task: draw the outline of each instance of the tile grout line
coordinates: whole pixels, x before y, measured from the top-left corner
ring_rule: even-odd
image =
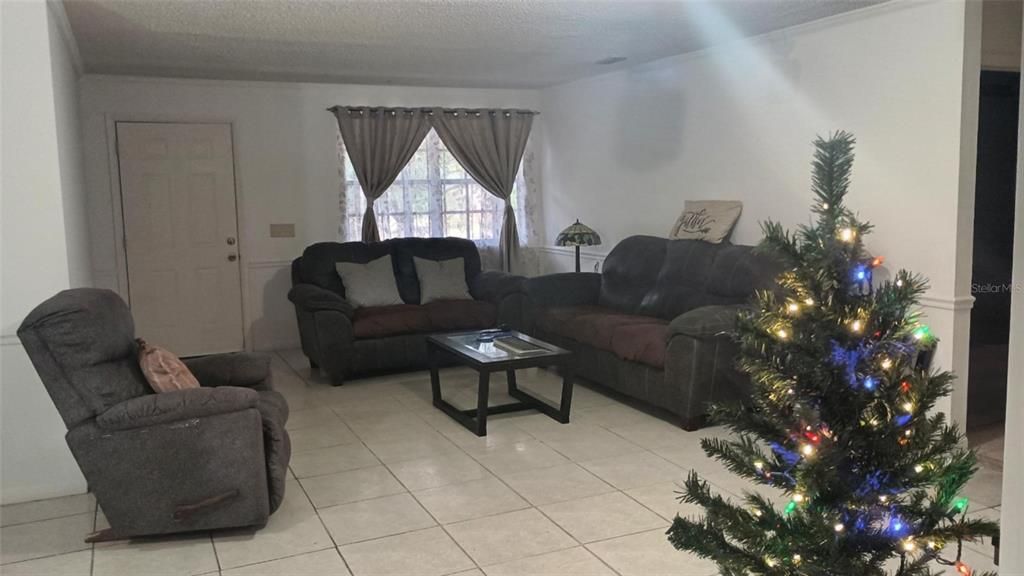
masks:
[[[354,574],[351,568],[341,552],[339,547],[333,535],[320,514],[319,510],[313,502],[302,482],[295,476],[294,472],[289,464],[289,470],[299,486],[299,487],[331,542],[335,551],[341,559],[346,569],[350,575]],[[277,355],[302,382],[308,387],[309,382],[304,378],[286,361],[278,353]],[[369,448],[364,445],[364,448]],[[360,437],[360,444],[362,442]]]
[[[208,535],[210,542],[214,555],[215,561],[217,565],[217,573],[220,574],[222,573],[223,569],[220,562],[219,556],[214,540],[214,535],[212,529]]]
[[[96,543],[92,543],[90,547],[90,563],[89,572],[90,576],[94,576],[95,569]],[[97,500],[94,512],[93,525],[93,530],[95,533],[98,524],[100,508]]]
[[[475,568],[482,571],[482,568],[473,556],[469,554],[467,550],[461,545],[447,529],[436,517],[396,475],[389,469],[389,473],[403,486],[416,503],[435,523],[445,534],[473,564]],[[447,574],[455,574],[464,570],[459,570]],[[406,534],[413,532],[409,530]]]
[[[95,511],[95,506],[94,509],[51,517],[41,518],[29,521],[18,522],[1,526],[0,529],[4,529],[27,525],[36,523],[63,519],[88,514]]]

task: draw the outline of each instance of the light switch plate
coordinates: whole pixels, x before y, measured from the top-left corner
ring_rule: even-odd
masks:
[[[286,224],[270,224],[270,238],[291,238],[295,237],[295,225],[291,222]]]

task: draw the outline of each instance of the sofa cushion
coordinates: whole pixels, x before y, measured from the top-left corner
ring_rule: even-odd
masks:
[[[693,308],[705,304],[706,296],[704,291],[715,256],[723,247],[698,240],[675,240],[666,242],[666,254],[654,286],[645,296],[640,309],[641,313],[670,320],[676,316]]]
[[[431,329],[436,331],[467,330],[494,327],[497,320],[497,307],[491,302],[471,300],[436,300],[423,306],[427,313]]]
[[[750,246],[729,245],[724,247],[716,254],[714,262],[711,267],[706,289],[710,295],[735,299],[734,303],[742,303],[748,301],[758,289],[777,289],[775,279],[782,270],[780,264],[769,257],[758,253]]]
[[[642,362],[658,367],[664,366],[664,353],[667,321],[647,316],[623,314],[602,307],[592,306],[551,308],[544,310],[537,319],[537,325],[542,331],[565,337],[601,350],[612,352],[627,360]],[[656,351],[651,343],[660,339],[662,350]],[[634,337],[641,340],[637,344],[625,342]],[[643,328],[651,327],[649,331]]]
[[[431,327],[430,319],[426,307],[415,305],[403,304],[401,305],[361,308],[357,309],[352,317],[353,333],[354,338],[377,338],[396,335],[430,331]]]
[[[628,361],[637,362],[657,368],[664,368],[667,345],[668,324],[664,322],[657,323],[643,323],[619,326],[614,332],[612,340],[612,350],[618,357]]]
[[[666,256],[668,240],[650,236],[632,236],[623,240],[608,254],[602,267],[602,279],[599,300],[600,305],[621,313],[632,314],[638,311],[646,295],[655,285]]]

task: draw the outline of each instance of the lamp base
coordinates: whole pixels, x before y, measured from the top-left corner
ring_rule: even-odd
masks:
[[[576,244],[575,249],[575,270],[577,273],[581,272],[580,246]]]

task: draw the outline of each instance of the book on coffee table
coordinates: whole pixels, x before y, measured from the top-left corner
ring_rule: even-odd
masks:
[[[521,355],[536,353],[542,353],[549,351],[544,348],[521,339],[514,336],[503,336],[494,339],[494,346],[514,354]]]

